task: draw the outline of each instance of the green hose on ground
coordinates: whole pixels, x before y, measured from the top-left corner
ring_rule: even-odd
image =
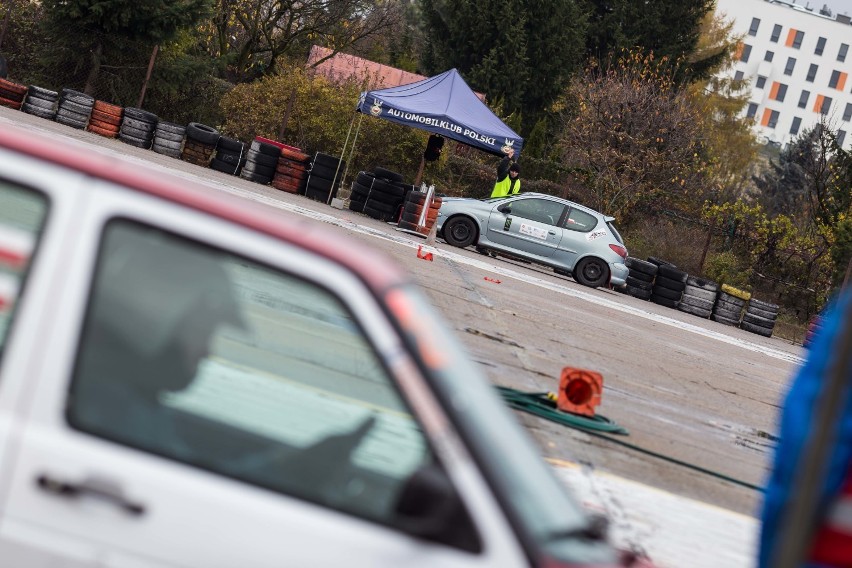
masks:
[[[506,387],[496,387],[503,398],[512,408],[525,411],[567,426],[590,432],[602,432],[612,434],[629,435],[629,431],[603,416],[597,415],[592,418],[564,412],[558,410],[554,401],[545,393],[529,393]]]

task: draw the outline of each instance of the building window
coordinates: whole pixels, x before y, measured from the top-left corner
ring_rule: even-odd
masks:
[[[804,36],[804,32],[799,30],[793,29],[791,28],[788,33],[787,39],[785,43],[786,47],[791,47],[796,49],[800,49]]]
[[[776,43],[778,42],[782,30],[782,26],[778,24],[774,25],[772,33],[770,39],[771,42]]]
[[[829,113],[830,107],[832,103],[832,98],[822,95],[818,95],[816,98],[815,104],[812,111],[826,115]]]
[[[787,90],[787,85],[777,82],[773,82],[772,87],[770,91],[770,99],[776,100],[780,102],[783,102],[785,98]]]
[[[744,75],[743,71],[736,71],[735,74],[734,79],[735,81],[739,81],[743,80],[744,76]]]
[[[741,47],[739,51],[739,60],[743,62],[748,62],[751,53],[752,47],[747,44],[741,44]]]
[[[775,128],[777,124],[779,117],[779,111],[774,110],[767,108],[764,111],[763,116],[761,121],[761,125],[768,128]]]
[[[756,36],[761,20],[758,18],[753,18],[751,22],[750,28],[748,34],[751,36]]]
[[[849,45],[844,43],[840,45],[840,46],[837,58],[838,61],[843,62],[845,61],[848,52],[849,46]]]
[[[799,117],[794,117],[793,121],[792,122],[790,130],[790,134],[794,135],[798,134],[801,124],[801,118]]]
[[[766,77],[760,76],[758,76],[756,82],[755,87],[760,89],[764,88],[766,80]]]
[[[765,61],[770,62],[773,60],[774,56],[774,52],[772,51],[766,51],[764,58]]]
[[[751,102],[748,105],[747,110],[746,117],[751,119],[755,118],[758,107],[758,104]]]
[[[810,93],[806,89],[801,92],[800,98],[798,102],[798,107],[801,108],[806,108],[807,106],[808,101]]]
[[[815,54],[818,55],[822,55],[824,51],[827,39],[823,37],[819,37],[817,43],[815,50]]]
[[[843,114],[843,120],[846,121],[852,121],[852,103],[847,103]]]
[[[847,77],[847,73],[834,70],[832,73],[829,83],[829,87],[838,89],[842,91],[845,87]]]
[[[811,82],[813,82],[815,78],[818,69],[818,65],[814,64],[811,64],[808,70],[806,78],[806,81]]]
[[[836,139],[838,146],[842,148],[844,144],[846,135],[846,131],[842,130],[838,130],[837,133]]]
[[[785,75],[792,75],[796,63],[796,59],[792,57],[788,57],[784,72]]]

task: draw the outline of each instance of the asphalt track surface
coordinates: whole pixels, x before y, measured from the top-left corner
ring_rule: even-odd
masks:
[[[437,240],[431,262],[418,258],[416,251],[424,240],[369,217],[290,194],[12,110],[0,106],[0,125],[13,124],[49,135],[77,140],[96,152],[117,153],[271,207],[285,219],[314,219],[342,237],[359,239],[395,258],[424,290],[455,336],[493,384],[534,392],[555,391],[563,366],[595,370],[604,376],[604,395],[598,412],[628,429],[630,436],[609,438],[584,433],[523,413],[516,414],[547,458],[586,505],[603,508],[612,519],[616,540],[648,549],[660,566],[750,566],[757,511],[768,464],[780,401],[793,372],[806,354],[801,347],[779,339],[762,337],[608,290],[586,288],[541,266],[482,256],[471,249],[457,249]],[[685,522],[687,516],[696,517],[696,527]]]

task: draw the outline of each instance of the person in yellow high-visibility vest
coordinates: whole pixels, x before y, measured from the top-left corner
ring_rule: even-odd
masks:
[[[497,179],[490,197],[501,197],[519,193],[521,188],[520,173],[520,168],[517,162],[512,161],[514,154],[514,150],[510,149],[506,156],[500,162],[497,169]]]

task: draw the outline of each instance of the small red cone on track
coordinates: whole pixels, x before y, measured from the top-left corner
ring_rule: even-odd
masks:
[[[502,283],[501,282],[499,279],[495,279],[488,277],[484,277],[484,280],[498,284]]]
[[[568,367],[562,369],[557,400],[557,407],[560,411],[592,417],[595,413],[595,407],[600,406],[603,386],[603,379],[601,374],[593,371]]]
[[[433,261],[433,256],[431,252],[422,253],[422,245],[418,245],[417,256],[420,260],[421,259],[429,261]]]

